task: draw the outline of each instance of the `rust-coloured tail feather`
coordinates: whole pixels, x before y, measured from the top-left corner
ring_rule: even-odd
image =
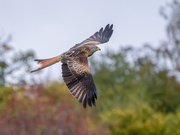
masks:
[[[33,60],[38,62],[36,63],[41,65],[41,66],[35,70],[31,71],[31,73],[34,72],[38,71],[44,68],[54,64],[60,61],[61,59],[61,55],[59,55],[59,56],[47,59],[37,59]]]

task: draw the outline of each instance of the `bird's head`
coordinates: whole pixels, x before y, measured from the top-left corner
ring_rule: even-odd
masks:
[[[91,46],[90,48],[90,52],[93,53],[97,51],[101,50],[99,47],[95,46]]]
[[[90,56],[95,52],[101,50],[99,47],[95,46],[91,46],[90,49],[90,55],[88,56]]]

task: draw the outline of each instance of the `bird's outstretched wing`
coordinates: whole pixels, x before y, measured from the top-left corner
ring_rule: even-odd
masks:
[[[113,32],[113,24],[111,25],[108,24],[105,28],[105,29],[102,28],[97,32],[91,36],[89,38],[78,44],[77,44],[70,49],[74,49],[74,48],[86,45],[96,45],[108,42]]]
[[[96,106],[95,101],[96,98],[97,100],[98,93],[95,86],[94,81],[89,69],[88,65],[88,61],[87,57],[74,57],[74,58],[70,60],[64,59],[62,57],[62,71],[63,79],[70,92],[75,98],[79,100],[80,103],[82,103],[85,109],[88,102],[88,105],[92,107],[92,103],[95,107]]]

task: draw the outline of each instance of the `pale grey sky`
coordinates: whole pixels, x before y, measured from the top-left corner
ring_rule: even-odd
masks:
[[[78,43],[92,35],[102,27],[109,23],[114,25],[114,32],[109,42],[100,46],[102,50],[101,53],[107,48],[118,49],[122,45],[124,46],[130,44],[136,46],[140,46],[147,42],[154,46],[158,45],[160,41],[166,38],[165,28],[166,24],[165,20],[159,15],[159,8],[166,5],[167,0],[111,0],[45,0],[0,0],[0,31],[12,35],[13,39],[11,45],[18,50],[26,50],[31,49],[35,51],[38,58],[46,58],[53,57],[67,50],[75,44]],[[53,72],[53,77],[59,77],[61,72],[59,63],[48,69]],[[43,72],[48,72],[46,68]]]

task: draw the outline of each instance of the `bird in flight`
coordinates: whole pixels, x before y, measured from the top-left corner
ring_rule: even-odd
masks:
[[[88,57],[92,55],[93,55],[93,53],[101,49],[95,45],[102,44],[108,42],[113,32],[113,25],[108,24],[104,29],[102,28],[97,32],[82,42],[78,44],[77,44],[71,48],[66,52],[61,54],[58,56],[52,58],[46,59],[37,59],[33,60],[38,62],[37,63],[41,65],[38,69],[32,71],[30,72],[34,72],[42,69],[58,62],[61,61],[62,65],[62,75],[63,79],[71,94],[82,103],[84,108],[86,108],[87,104],[91,107],[92,107],[92,103],[95,107],[96,106],[95,101],[96,98],[97,100],[98,93],[91,73],[89,68],[88,61]]]

